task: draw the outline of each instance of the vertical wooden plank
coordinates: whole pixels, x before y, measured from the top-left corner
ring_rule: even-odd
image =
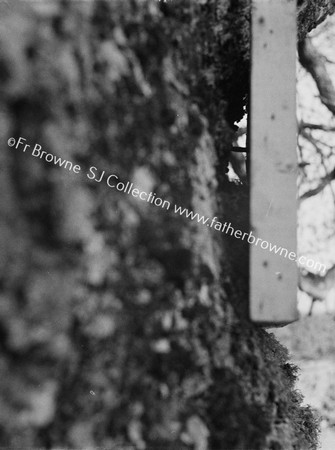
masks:
[[[296,252],[297,213],[296,196],[296,53],[296,6],[294,0],[253,0],[252,21],[252,57],[251,80],[251,97],[249,131],[250,147],[250,177],[251,193],[250,218],[252,234],[272,244],[286,248],[288,252]],[[296,262],[284,257],[287,252],[283,251],[281,256],[260,247],[260,240],[257,245],[251,243],[250,250],[250,316],[253,321],[266,325],[285,324],[298,319],[296,298],[298,273]]]

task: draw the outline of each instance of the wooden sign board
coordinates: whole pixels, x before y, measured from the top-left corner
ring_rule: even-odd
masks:
[[[271,244],[288,250],[276,254],[263,244],[250,244],[250,317],[252,321],[266,325],[283,325],[298,319],[297,306],[297,294],[298,272],[296,262],[289,259],[288,253],[296,251],[297,215],[296,192],[296,150],[297,138],[296,115],[296,6],[294,0],[253,0],[252,19],[252,39],[251,96],[249,124],[250,164],[250,187],[251,191],[250,222],[252,234]]]

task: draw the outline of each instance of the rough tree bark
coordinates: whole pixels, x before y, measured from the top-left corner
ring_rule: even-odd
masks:
[[[269,333],[249,323],[245,317],[248,287],[247,247],[207,227],[113,189],[84,176],[90,165],[166,199],[210,217],[216,216],[248,231],[248,194],[244,187],[232,186],[225,179],[226,166],[235,131],[233,123],[242,116],[248,92],[250,3],[246,0],[168,1],[113,0],[94,2],[54,2],[18,2],[1,5],[0,33],[1,99],[0,132],[2,149],[0,178],[1,188],[0,255],[1,277],[1,382],[0,445],[30,448],[122,448],[215,449],[316,449],[317,425],[310,409],[301,405],[301,396],[293,389],[297,370],[288,363],[287,353]],[[7,147],[7,138],[23,136],[31,146],[38,142],[46,152],[77,162],[83,169],[78,176],[21,150]],[[332,2],[300,2],[299,29],[301,38],[333,9]]]

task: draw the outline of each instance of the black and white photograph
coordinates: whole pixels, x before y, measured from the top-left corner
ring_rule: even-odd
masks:
[[[335,450],[335,0],[0,0],[0,450]]]

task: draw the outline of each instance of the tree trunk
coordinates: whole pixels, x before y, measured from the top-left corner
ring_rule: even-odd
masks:
[[[175,205],[248,231],[248,189],[227,183],[225,175],[229,153],[235,135],[234,122],[242,117],[248,91],[249,65],[249,0],[167,1],[120,0],[59,3],[21,2],[1,5],[0,33],[3,41],[0,51],[1,79],[1,190],[0,255],[2,299],[0,325],[1,338],[1,388],[0,446],[31,448],[104,448],[231,449],[316,449],[317,423],[308,407],[301,406],[301,396],[293,389],[297,370],[289,364],[286,350],[270,334],[247,321],[248,273],[248,245],[174,211]],[[299,32],[301,38],[333,8],[326,0],[299,4]],[[156,193],[142,201],[116,183],[120,182],[147,193]],[[80,166],[80,173],[54,162],[53,155]],[[6,141],[13,136],[16,144],[10,148]]]

